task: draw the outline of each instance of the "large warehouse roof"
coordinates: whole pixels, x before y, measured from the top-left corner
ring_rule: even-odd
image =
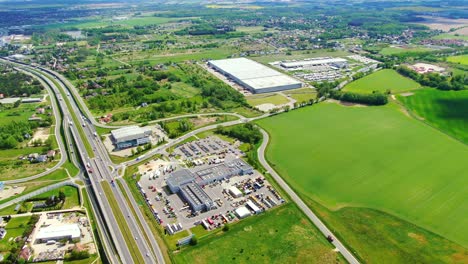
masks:
[[[291,88],[298,88],[302,86],[301,82],[295,79],[259,63],[245,58],[235,58],[231,59],[228,59],[209,61],[209,65],[210,65],[220,71],[228,74],[234,78],[237,81],[257,91],[263,89],[279,87],[297,86]]]
[[[149,132],[147,131],[151,129],[144,129],[140,127],[136,126],[127,126],[129,127],[125,127],[110,131],[113,137],[117,143],[132,140],[139,138],[146,137],[145,132]]]
[[[53,225],[46,227],[40,228],[40,229],[36,237],[36,239],[41,240],[52,240],[58,238],[60,238],[69,237],[73,239],[78,238],[81,236],[81,231],[78,225],[76,224],[67,224],[63,225]]]
[[[319,59],[303,60],[299,61],[283,62],[280,65],[286,68],[291,68],[307,66],[321,65],[325,64],[338,63],[346,63],[347,61],[346,59],[340,58],[323,58]]]

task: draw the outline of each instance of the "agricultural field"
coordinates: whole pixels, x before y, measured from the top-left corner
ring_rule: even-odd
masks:
[[[468,65],[468,55],[460,55],[458,56],[452,56],[447,58],[448,63],[449,62],[456,63],[464,65]]]
[[[352,82],[346,85],[343,90],[347,91],[361,93],[370,93],[373,91],[378,91],[383,93],[389,90],[393,93],[401,92],[419,88],[420,86],[418,83],[397,73],[396,71],[389,69],[383,69]]]
[[[443,91],[431,88],[428,88],[415,91],[413,95],[407,96],[399,95],[397,98],[412,112],[416,115],[416,117],[467,144],[468,144],[468,90],[456,91]]]
[[[340,263],[344,262],[341,258],[332,248],[326,240],[294,204],[287,204],[258,216],[250,217],[230,226],[229,231],[206,235],[202,230],[193,230],[196,234],[200,236],[198,245],[184,248],[178,253],[173,256],[176,263],[226,263],[230,262],[241,263],[289,263],[293,262],[304,263]]]
[[[432,51],[432,49],[426,48],[424,47],[410,46],[408,47],[387,47],[383,48],[380,52],[380,54],[385,55],[391,55],[408,52],[421,52]]]
[[[268,94],[262,94],[254,95],[246,97],[248,103],[253,106],[259,106],[257,105],[267,104],[282,105],[288,103],[289,101],[286,97],[280,94],[274,93],[270,93]]]
[[[468,167],[466,160],[468,149],[465,145],[426,125],[405,114],[399,106],[393,103],[380,107],[348,107],[329,102],[293,111],[289,113],[258,121],[259,125],[265,128],[271,136],[271,141],[267,151],[268,160],[289,184],[306,200],[316,202],[329,210],[337,210],[347,208],[368,208],[392,215],[398,218],[435,233],[466,247],[468,243],[467,216],[468,206],[466,186]],[[379,258],[378,253],[369,253],[368,262],[376,262]],[[395,247],[395,254],[406,254],[399,248],[400,244]],[[381,237],[391,244],[391,238]],[[371,248],[367,243],[361,246]],[[412,255],[419,251],[409,251]],[[448,174],[451,181],[446,181]],[[379,226],[385,223],[374,223]]]

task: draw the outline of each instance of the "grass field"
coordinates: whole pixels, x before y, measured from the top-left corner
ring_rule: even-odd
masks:
[[[398,96],[398,100],[404,103],[405,106],[418,116],[435,127],[460,140],[466,144],[468,144],[468,90],[456,91],[443,91],[431,88],[426,88],[414,92],[414,94],[410,96]]]
[[[468,55],[460,55],[458,56],[451,56],[447,58],[447,61],[455,63],[463,64],[464,65],[468,65]]]
[[[315,200],[330,209],[337,209],[348,206],[373,208],[389,213],[444,236],[463,245],[468,247],[468,210],[467,189],[468,165],[466,161],[468,149],[465,145],[424,124],[405,115],[395,103],[382,107],[346,107],[331,103],[324,103],[316,106],[301,109],[257,122],[271,134],[271,140],[266,156],[282,176],[304,197]]]
[[[393,47],[384,47],[380,52],[380,54],[385,55],[390,55],[408,52],[421,52],[432,51],[432,49],[420,47],[411,47],[407,48]]]
[[[288,204],[258,216],[253,216],[233,225],[227,233],[220,232],[199,238],[199,245],[187,247],[178,253],[174,257],[176,263],[338,263],[343,262],[324,238],[298,209],[294,204]],[[204,234],[197,230],[196,234]]]
[[[273,93],[275,94],[264,94],[254,95],[246,97],[248,103],[253,106],[270,103],[276,105],[280,105],[288,103],[289,101],[286,97],[280,94],[279,94]]]
[[[286,91],[284,93],[292,98],[298,102],[306,102],[310,100],[311,99],[316,99],[317,94],[315,90],[308,88],[300,88],[302,89],[298,89]]]
[[[28,221],[30,220],[31,216],[24,216],[22,217],[16,217],[11,219],[7,224],[5,228],[7,232],[6,236],[2,239],[0,241],[0,253],[1,251],[3,255],[8,254],[8,251],[10,251],[12,247],[16,246],[16,243],[13,241],[9,241],[10,239],[15,238],[22,235],[25,230],[27,226]]]
[[[348,91],[362,93],[370,93],[373,91],[385,92],[389,89],[392,93],[396,93],[400,92],[414,89],[419,88],[420,85],[414,81],[408,78],[402,76],[395,71],[390,69],[383,69],[352,82],[348,84],[344,87],[344,91]]]
[[[0,125],[4,125],[13,122],[11,121],[15,121],[17,122],[22,121],[26,122],[31,116],[32,114],[36,113],[36,109],[39,105],[43,105],[42,104],[34,103],[32,104],[21,104],[17,107],[19,108],[0,109]]]
[[[65,186],[63,187],[49,191],[45,193],[38,195],[37,198],[42,198],[46,199],[51,196],[53,195],[58,196],[59,192],[62,191],[64,192],[66,198],[65,201],[64,206],[63,204],[62,209],[70,209],[76,206],[80,206],[79,194],[79,190],[76,188],[72,186]]]

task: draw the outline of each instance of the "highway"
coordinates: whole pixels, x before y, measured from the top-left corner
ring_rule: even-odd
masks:
[[[82,108],[90,118],[84,116],[74,99],[82,100],[80,96],[76,94],[69,100],[71,109],[61,100],[60,93],[55,89],[62,89],[66,94],[77,93],[67,80],[62,81],[60,77],[49,70],[39,68],[42,76],[51,79],[56,79],[61,87],[59,88],[49,81],[47,81],[52,87],[57,96],[65,118],[72,120],[69,110],[73,112],[80,120],[81,124],[69,125],[78,150],[84,163],[87,164],[92,187],[103,216],[122,263],[134,263],[122,234],[119,229],[108,200],[100,183],[104,181],[111,182],[113,194],[124,216],[128,218],[128,225],[135,237],[135,241],[140,251],[147,263],[164,263],[163,255],[145,220],[140,222],[143,230],[139,228],[138,222],[129,207],[121,190],[115,184],[116,179],[121,182],[133,208],[139,219],[144,219],[126,183],[117,174],[118,168],[134,165],[147,159],[158,153],[165,153],[165,150],[199,133],[217,128],[219,126],[230,126],[253,121],[270,116],[272,114],[266,114],[253,118],[247,118],[236,114],[240,119],[219,124],[215,124],[200,128],[168,142],[151,150],[141,158],[125,162],[119,165],[113,164],[106,149],[97,135],[95,128],[96,122],[83,102]],[[325,237],[333,236],[333,244],[349,263],[355,264],[360,263],[354,256],[336,237],[266,161],[264,154],[269,140],[269,135],[262,129],[263,143],[258,150],[259,161],[311,221],[322,232]],[[92,147],[95,158],[90,158],[82,140],[87,140]],[[77,129],[78,125],[82,126],[85,133],[85,139],[81,139]],[[149,244],[144,238],[143,231],[148,234]]]
[[[332,243],[339,251],[348,262],[352,264],[359,264],[359,262],[354,256],[337,238],[325,225],[312,211],[302,200],[289,186],[280,176],[268,163],[265,158],[265,151],[269,141],[269,134],[261,128],[261,132],[263,136],[263,140],[261,145],[258,151],[258,158],[263,167],[267,170],[270,174],[281,187],[291,198],[306,215],[310,220],[320,231],[325,237],[331,236],[333,239]]]

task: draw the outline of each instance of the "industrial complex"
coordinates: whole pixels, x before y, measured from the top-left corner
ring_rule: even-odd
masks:
[[[292,89],[301,88],[303,83],[291,77],[277,71],[252,60],[244,58],[234,58],[232,59],[214,60],[208,61],[208,66],[214,69],[243,87],[253,93],[263,93],[274,92]]]
[[[130,147],[146,144],[150,142],[150,136],[152,132],[149,128],[146,129],[141,127],[135,126],[128,126],[111,131],[112,140],[115,145],[117,149],[122,149]]]

